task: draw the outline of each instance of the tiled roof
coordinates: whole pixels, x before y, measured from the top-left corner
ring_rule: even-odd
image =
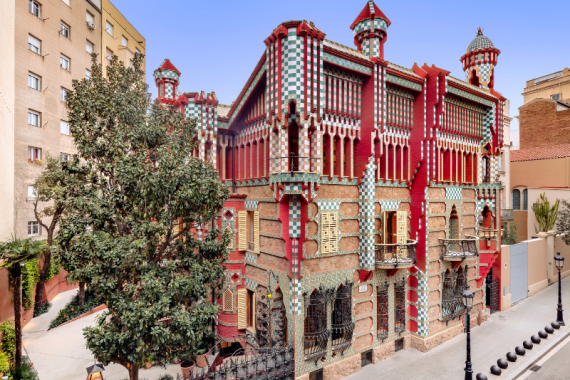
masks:
[[[510,153],[510,161],[515,162],[535,160],[552,159],[567,157],[570,157],[570,144],[562,144],[559,145],[540,147],[529,148],[517,150],[512,150]]]
[[[217,104],[217,113],[219,117],[228,117],[228,112],[230,111],[231,107],[230,105]]]
[[[388,62],[388,67],[393,69],[418,78],[422,78],[416,74],[413,70],[409,69],[393,63],[392,62]]]
[[[361,52],[357,50],[338,43],[330,40],[325,39],[323,44],[332,48],[343,52],[362,59],[369,60],[369,59],[366,55]]]
[[[478,33],[475,39],[471,41],[472,42],[468,45],[467,52],[468,53],[476,50],[483,49],[491,47],[495,47],[494,46],[491,40],[487,37],[483,35],[481,29],[479,29]]]

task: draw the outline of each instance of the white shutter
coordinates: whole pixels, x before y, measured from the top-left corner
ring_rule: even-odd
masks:
[[[93,45],[90,41],[86,40],[86,51],[89,53],[93,53]]]
[[[40,52],[41,42],[36,38],[31,35],[28,35],[28,41],[30,50],[34,51],[35,53],[40,54]]]
[[[62,134],[69,135],[69,124],[65,121],[60,121],[60,133]]]
[[[93,15],[88,12],[86,12],[86,21],[89,23],[94,24],[94,20]]]
[[[247,289],[243,288],[237,290],[237,307],[238,325],[238,329],[243,329],[247,328]]]
[[[70,6],[70,0],[62,0],[66,5]]]
[[[254,215],[254,223],[253,227],[254,231],[254,249],[255,253],[260,253],[260,240],[259,219],[259,212],[255,210]]]
[[[247,211],[239,211],[238,216],[238,246],[240,251],[246,251],[247,249]]]
[[[85,78],[87,79],[91,79],[91,71],[86,69],[85,74]]]
[[[127,37],[126,39],[123,35],[122,37],[122,46],[126,47],[128,43]]]
[[[113,25],[111,25],[107,20],[106,23],[106,29],[107,33],[109,33],[112,37],[113,35]]]

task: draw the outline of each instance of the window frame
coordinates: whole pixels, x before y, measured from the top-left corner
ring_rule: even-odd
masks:
[[[60,100],[66,103],[67,103],[66,97],[69,90],[63,87],[60,87]]]
[[[90,41],[87,38],[86,40],[86,52],[89,52],[87,53],[92,54],[95,50],[95,44]],[[91,47],[91,51],[90,52],[87,48],[89,46]]]
[[[112,50],[107,47],[106,48],[105,55],[105,59],[107,59],[111,65],[112,61],[112,60],[114,53]],[[110,56],[109,54],[110,52]]]
[[[128,45],[128,39],[123,35],[121,35],[122,39],[122,41],[121,42],[123,47],[127,47]]]
[[[71,35],[70,29],[72,28],[69,25],[63,21],[60,21],[60,34],[69,39],[70,39]]]
[[[70,130],[68,121],[60,120],[60,134],[63,134],[69,136],[70,134]],[[67,131],[67,133],[64,132]],[[65,129],[64,127],[65,125]]]
[[[105,30],[109,35],[114,37],[114,25],[112,24],[107,20],[104,21],[106,21]],[[112,32],[109,32],[109,28],[110,30]]]
[[[518,189],[513,189],[511,194],[512,198],[512,209],[518,211],[522,210],[521,209],[521,191]],[[516,208],[515,206],[515,194],[517,194],[517,198],[518,204]]]
[[[60,160],[63,161],[69,161],[70,154],[64,153],[60,153]]]
[[[28,87],[38,91],[41,91],[41,77],[37,75],[30,72],[28,72]],[[33,86],[29,85],[31,84],[31,79],[36,81],[37,83],[37,88]]]
[[[94,24],[94,20],[95,16],[91,13],[88,11],[86,11],[86,22]],[[89,18],[90,16],[90,20]]]
[[[41,160],[42,158],[42,148],[35,147],[29,146],[28,149],[28,161],[29,159],[32,163],[33,162],[36,160]],[[37,155],[34,153],[38,153],[37,156],[38,157],[33,157]]]
[[[91,79],[92,77],[92,72],[90,70],[86,69],[85,72],[85,79]]]
[[[30,13],[31,13],[38,18],[41,18],[41,9],[42,5],[34,0],[29,0],[28,9]],[[37,13],[38,14],[34,13],[33,8],[35,5],[35,10]]]
[[[40,236],[41,234],[41,227],[38,221],[28,221],[28,237]],[[31,227],[31,231],[30,229]]]
[[[40,112],[29,109],[28,110],[28,125],[30,125],[36,127],[41,127],[41,114]],[[31,116],[35,116],[37,120],[37,125],[30,122],[31,120]]]
[[[71,58],[70,58],[63,54],[60,54],[60,67],[68,71],[71,71]],[[67,63],[67,67],[64,67],[63,61]]]
[[[29,200],[38,198],[37,197],[37,193],[36,189],[35,189],[33,184],[28,184],[27,187],[27,199]],[[30,194],[30,190],[32,190],[31,192]]]
[[[36,54],[41,55],[41,40],[40,40],[32,35],[30,34],[28,34],[28,50],[29,50]],[[37,41],[39,46],[37,46],[33,45],[30,41],[30,37],[31,38]],[[36,51],[30,48],[32,46],[38,49]]]

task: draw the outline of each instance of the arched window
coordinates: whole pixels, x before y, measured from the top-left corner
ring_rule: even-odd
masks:
[[[317,360],[325,354],[330,334],[330,330],[327,329],[327,304],[325,296],[321,291],[315,289],[308,298],[305,292],[304,297],[306,308],[304,323],[304,352],[305,360]]]
[[[442,299],[442,306],[441,319],[447,323],[451,320],[462,315],[464,311],[464,308],[461,295],[465,285],[465,277],[462,268],[454,272],[448,270],[445,272],[444,279]]]
[[[332,316],[332,347],[333,351],[338,351],[343,352],[351,345],[355,325],[352,319],[352,283],[348,282],[346,285],[341,284],[336,291]]]
[[[516,189],[515,188],[512,192],[512,200],[513,204],[512,206],[513,210],[519,210],[521,209],[520,198],[520,190]]]
[[[523,210],[528,210],[528,190],[526,189],[524,189],[522,193],[523,197]]]

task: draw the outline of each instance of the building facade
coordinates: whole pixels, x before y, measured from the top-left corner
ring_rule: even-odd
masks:
[[[557,100],[570,104],[570,68],[564,68],[563,70],[527,81],[526,86],[523,91],[524,101],[525,104],[537,98]]]
[[[161,103],[174,104],[187,116],[198,119],[196,156],[213,163],[232,193],[220,215],[219,226],[234,236],[226,271],[226,279],[217,326],[223,347],[288,348],[294,352],[294,377],[337,379],[359,370],[365,357],[377,363],[399,349],[413,347],[424,352],[463,331],[460,319],[464,312],[460,295],[466,283],[475,294],[473,315],[484,321],[486,305],[499,299],[498,294],[487,301],[486,280],[500,275],[500,261],[501,187],[497,180],[503,140],[504,98],[494,90],[494,69],[500,51],[479,31],[461,59],[466,81],[449,76],[449,71],[428,65],[405,68],[386,60],[384,50],[390,21],[371,0],[351,25],[356,49],[333,42],[313,22],[291,21],[280,24],[263,40],[267,48],[232,106],[220,105],[214,93],[180,91],[180,71],[167,59],[154,73]]]

